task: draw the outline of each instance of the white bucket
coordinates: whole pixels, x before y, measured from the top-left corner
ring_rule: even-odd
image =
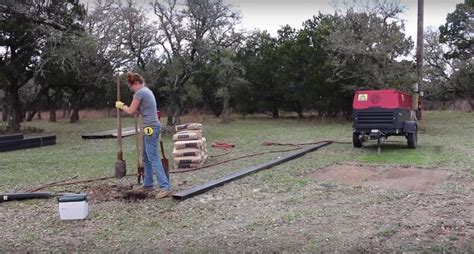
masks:
[[[58,198],[59,208],[60,220],[77,220],[84,219],[88,216],[89,210],[87,196],[87,194],[68,194]]]

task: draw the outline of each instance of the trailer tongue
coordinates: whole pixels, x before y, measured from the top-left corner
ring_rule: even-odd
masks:
[[[417,123],[416,114],[413,107],[412,96],[404,92],[393,90],[368,90],[364,91],[357,91],[354,96],[352,117],[353,123],[353,147],[362,147],[363,143],[369,140],[377,140],[379,154],[381,147],[381,143],[390,136],[405,136],[407,140],[407,144],[409,148],[416,148],[417,144]]]

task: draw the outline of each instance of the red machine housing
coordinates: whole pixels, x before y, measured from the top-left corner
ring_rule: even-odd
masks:
[[[412,96],[409,94],[401,91],[395,90],[368,90],[366,91],[357,91],[354,98],[353,105],[353,109],[364,109],[378,107],[388,109],[402,109],[413,110],[412,103]]]
[[[380,142],[381,139],[385,139],[392,135],[403,136],[407,138],[408,147],[415,148],[417,141],[417,128],[416,115],[414,110],[412,97],[410,94],[396,90],[366,90],[356,92],[354,97],[352,118],[353,122],[353,145],[356,147],[362,147],[362,143],[369,139],[376,139]]]

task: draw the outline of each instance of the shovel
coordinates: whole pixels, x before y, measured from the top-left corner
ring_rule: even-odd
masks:
[[[144,167],[142,155],[143,147],[143,143],[142,145],[143,139],[141,129],[141,115],[139,120],[136,114],[135,116],[135,120],[136,144],[137,167],[137,183],[141,185],[141,182],[144,178]]]
[[[121,118],[120,111],[121,110],[117,109],[117,133],[118,145],[117,160],[115,163],[115,177],[118,179],[123,178],[126,174],[126,164],[124,160],[123,160],[122,139],[122,131]],[[119,76],[120,75],[116,74],[117,97],[117,101],[120,101],[120,83]]]
[[[168,181],[170,181],[169,172],[169,162],[165,155],[164,151],[163,144],[161,137],[161,133],[160,132],[159,138],[161,151],[162,153],[162,159],[161,159],[164,170],[167,177]],[[161,115],[161,113],[158,109],[157,114],[157,116],[160,121]]]
[[[163,147],[163,143],[161,139],[161,134],[160,137],[160,146],[162,154],[162,159],[161,159],[164,170],[166,175],[168,179],[168,181],[170,181],[169,172],[169,162],[165,155]]]

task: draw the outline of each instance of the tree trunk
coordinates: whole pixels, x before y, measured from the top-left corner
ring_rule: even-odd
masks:
[[[79,121],[79,109],[78,107],[74,107],[73,111],[70,118],[70,123],[75,123]]]
[[[174,119],[173,114],[170,109],[169,111],[168,109],[167,116],[168,114],[167,119],[167,126],[173,126]]]
[[[446,93],[443,93],[443,105],[442,103],[443,107],[442,105],[443,110],[446,109]]]
[[[170,104],[167,111],[167,126],[173,126],[175,125],[175,121],[174,117],[176,109],[175,111],[174,98],[173,94],[171,97]]]
[[[56,120],[56,111],[55,107],[51,107],[53,108],[50,108],[50,113],[49,122],[56,122],[57,118]]]
[[[19,132],[20,128],[20,123],[22,118],[21,107],[21,103],[18,92],[18,87],[15,85],[11,84],[8,91],[6,95],[6,103],[8,108],[7,113],[7,131],[10,132]]]
[[[29,111],[26,119],[27,122],[31,122],[34,117],[36,114],[38,110],[37,109]]]
[[[176,111],[175,118],[175,125],[180,125],[181,123],[182,108],[181,110],[179,106],[178,105],[178,110]]]
[[[41,110],[38,110],[37,117],[38,115],[37,119],[38,117],[38,120],[42,120]]]
[[[45,106],[46,104],[49,110],[49,122],[56,122],[57,118],[56,117],[56,105],[54,99],[54,95],[50,96],[48,92],[46,92],[43,97],[45,102]]]
[[[21,122],[23,122],[26,118],[26,112],[22,110],[20,116],[21,116],[20,121]]]
[[[179,100],[179,96],[178,92],[174,91],[176,92],[172,92],[170,99],[170,105],[168,109],[167,126],[173,126],[181,124],[181,120],[180,117],[182,113],[182,108]]]
[[[77,123],[79,120],[79,112],[81,105],[82,102],[85,97],[86,91],[80,88],[75,88],[77,89],[72,89],[71,97],[72,99],[68,108],[70,113],[72,109],[72,113],[70,115],[70,123]]]
[[[453,96],[452,101],[453,99],[453,110],[456,110],[456,97],[455,90],[453,90]]]
[[[295,110],[297,113],[299,118],[302,118],[300,119],[304,118],[303,111],[303,105],[302,107],[301,103],[297,102],[295,104]]]
[[[229,122],[229,118],[230,112],[229,105],[230,97],[227,91],[226,91],[224,96],[223,99],[223,108],[221,112],[220,118],[222,123],[227,123]]]
[[[273,107],[271,111],[273,119],[274,118],[279,118],[279,111],[277,107]]]
[[[5,122],[7,121],[7,116],[8,108],[6,103],[4,103],[2,107],[2,121]]]
[[[470,96],[467,96],[467,100],[471,108],[471,110],[473,110],[474,112],[474,98]]]

